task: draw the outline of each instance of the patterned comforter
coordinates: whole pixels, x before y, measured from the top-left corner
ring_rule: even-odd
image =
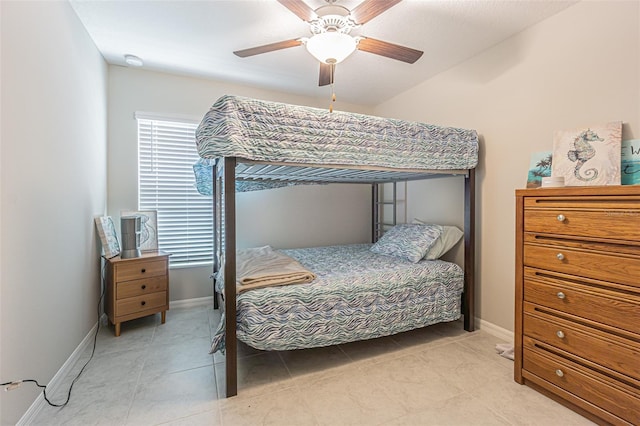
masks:
[[[203,158],[236,157],[259,161],[295,163],[302,164],[376,166],[403,169],[435,170],[472,169],[478,164],[478,137],[476,131],[344,112],[331,112],[320,109],[225,95],[217,100],[204,117],[196,132],[196,142],[199,154]]]
[[[304,266],[318,275],[312,283],[250,290],[237,296],[237,337],[252,347],[264,350],[285,350],[325,346],[385,336],[441,322],[457,320],[460,316],[460,304],[463,287],[463,271],[458,265],[440,260],[432,261],[423,260],[415,264],[394,257],[379,255],[370,251],[370,244],[351,245],[285,250],[283,252],[296,259]]]

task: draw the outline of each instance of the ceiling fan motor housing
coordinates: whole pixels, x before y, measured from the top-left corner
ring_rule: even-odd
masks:
[[[310,29],[312,34],[318,34],[326,32],[337,32],[345,34],[349,34],[352,29],[358,26],[352,18],[351,18],[349,10],[342,6],[332,4],[323,6],[315,10],[318,18],[310,22]]]

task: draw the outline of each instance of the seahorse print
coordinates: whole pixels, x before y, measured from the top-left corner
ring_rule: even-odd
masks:
[[[595,156],[596,151],[590,142],[603,141],[604,139],[599,137],[596,133],[589,129],[587,129],[579,134],[573,141],[574,150],[568,150],[567,155],[569,160],[576,163],[574,171],[574,176],[578,179],[586,182],[594,180],[598,177],[598,170],[594,168],[587,169],[581,172],[581,169],[586,162]]]

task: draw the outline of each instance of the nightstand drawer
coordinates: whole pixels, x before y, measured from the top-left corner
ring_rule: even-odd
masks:
[[[581,284],[573,279],[564,279],[559,275],[555,275],[548,272],[525,267],[524,282],[524,300],[536,304],[618,328],[640,335],[640,296],[631,294],[616,292],[599,287],[599,284],[606,285],[607,283],[594,282]]]
[[[117,283],[116,292],[116,298],[118,300],[140,295],[152,293],[160,291],[165,291],[167,288],[167,277],[164,275],[145,279],[126,281]]]
[[[167,263],[166,259],[149,261],[150,260],[139,260],[137,259],[119,264],[116,270],[115,280],[118,282],[157,276],[166,275]]]
[[[577,276],[609,281],[634,286],[640,287],[640,258],[635,256],[625,254],[600,252],[558,245],[557,246],[532,244],[524,244],[523,251],[524,264],[527,266],[570,274]]]
[[[640,343],[614,335],[606,333],[588,326],[556,317],[551,313],[545,313],[532,304],[525,302],[524,329],[524,334],[537,340],[553,346],[617,372],[624,376],[628,376],[640,381]]]
[[[537,210],[526,210],[524,217],[524,231],[529,232],[569,235],[582,237],[630,240],[640,240],[640,228],[629,226],[630,217],[640,217],[640,211],[595,210],[589,211],[559,209],[547,210],[541,209]]]
[[[600,407],[632,424],[640,424],[640,390],[593,371],[585,367],[538,347],[532,339],[524,337],[524,362],[523,369],[558,387],[563,389],[582,399]]]
[[[167,304],[167,293],[164,291],[160,292],[152,293],[145,295],[137,296],[116,301],[116,316],[123,316],[156,308],[164,306]]]

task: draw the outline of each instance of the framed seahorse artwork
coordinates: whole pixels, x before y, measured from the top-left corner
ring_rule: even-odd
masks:
[[[570,130],[558,131],[554,132],[553,151],[552,176],[564,177],[566,186],[621,185],[621,147],[622,121],[617,121],[604,124]]]

